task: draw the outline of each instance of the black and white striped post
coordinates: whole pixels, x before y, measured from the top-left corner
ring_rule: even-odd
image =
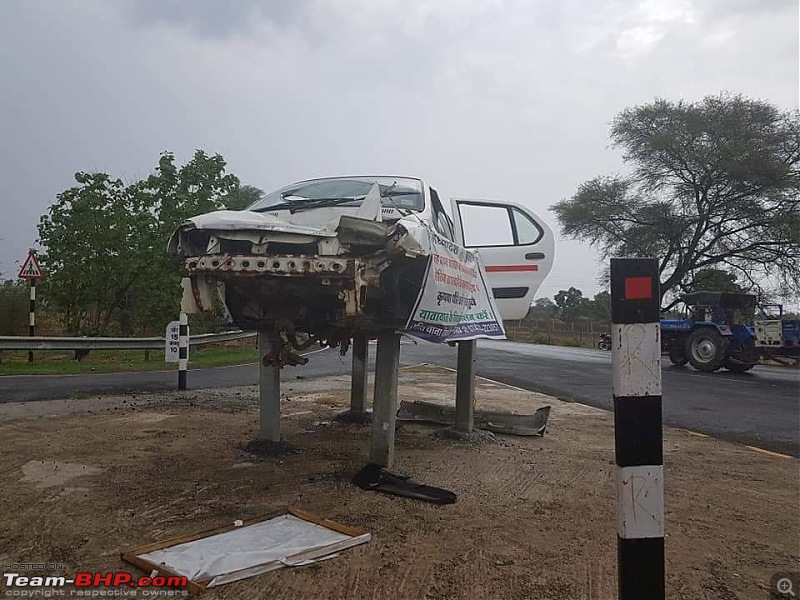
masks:
[[[29,337],[35,337],[35,311],[36,289],[36,279],[30,279],[29,282],[30,289],[29,312]],[[28,362],[33,362],[33,351],[29,349],[28,356]]]
[[[18,277],[29,282],[30,295],[29,306],[29,336],[35,336],[35,310],[36,288],[36,280],[43,278],[44,275],[40,265],[35,255],[35,251],[30,249],[27,257],[19,271]],[[28,362],[33,362],[33,351],[29,349],[28,356]]]
[[[178,373],[178,391],[187,390],[188,351],[189,347],[188,320],[187,313],[181,311],[179,317],[179,324]]]
[[[662,445],[662,401],[660,349],[660,291],[657,259],[611,258],[612,326],[612,369],[617,477],[618,587],[620,600],[663,600],[665,596],[664,548],[663,454]]]

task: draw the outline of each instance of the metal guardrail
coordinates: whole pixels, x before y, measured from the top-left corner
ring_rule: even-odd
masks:
[[[95,338],[85,337],[0,336],[0,350],[103,350],[164,349],[166,341],[164,337],[127,338],[123,337],[99,337]],[[189,337],[189,346],[196,346],[254,337],[258,334],[254,332],[231,331],[214,334],[202,334]]]

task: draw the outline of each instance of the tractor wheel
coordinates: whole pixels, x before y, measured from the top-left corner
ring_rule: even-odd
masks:
[[[729,359],[724,362],[722,366],[726,369],[732,372],[737,373],[743,373],[752,369],[755,365],[755,363],[751,363],[741,362],[735,360]]]
[[[722,365],[725,347],[725,342],[720,334],[709,327],[704,327],[693,332],[688,339],[689,361],[696,370],[706,372],[712,372],[718,370]]]
[[[668,356],[670,361],[677,366],[685,366],[689,360],[689,358],[686,354],[684,348],[678,348],[674,347],[670,349]]]

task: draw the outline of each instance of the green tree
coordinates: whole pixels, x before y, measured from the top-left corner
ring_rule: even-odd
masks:
[[[242,210],[253,204],[264,196],[264,192],[260,189],[256,187],[248,185],[240,185],[226,194],[222,200],[225,207],[231,210]]]
[[[719,269],[710,268],[703,269],[694,274],[689,291],[713,291],[737,293],[744,293],[747,291],[738,283],[736,274]]]
[[[39,222],[39,238],[45,250],[41,257],[48,274],[45,291],[50,304],[58,310],[69,333],[100,335],[112,332],[124,334],[157,331],[177,314],[180,298],[180,277],[178,259],[166,253],[167,239],[185,218],[223,207],[222,198],[240,185],[237,177],[225,173],[225,162],[220,155],[209,156],[199,149],[187,164],[177,168],[172,152],[163,153],[155,172],[144,180],[128,184],[103,173],[76,173],[75,178],[78,185],[62,192]]]
[[[46,248],[40,257],[48,275],[43,287],[49,303],[60,310],[65,326],[70,333],[102,333],[107,329],[116,311],[121,308],[131,287],[142,268],[138,259],[138,248],[143,232],[147,230],[149,217],[145,212],[132,210],[131,194],[122,181],[101,173],[77,173],[74,178],[79,185],[60,193],[58,200],[40,221],[39,230],[40,241]]]
[[[560,290],[554,297],[555,303],[559,310],[559,318],[566,320],[575,320],[580,316],[581,312],[582,301],[584,300],[582,291],[574,287],[571,287],[567,290]]]
[[[582,315],[594,320],[607,321],[611,321],[611,296],[609,292],[602,291],[596,294],[592,299],[588,301],[586,308]]]
[[[575,195],[552,206],[566,236],[589,241],[605,256],[653,256],[658,257],[662,295],[674,289],[688,289],[694,272],[712,267],[723,268],[752,279],[777,277],[784,291],[798,293],[800,289],[800,111],[782,111],[766,102],[723,93],[695,103],[660,101],[627,109],[616,117],[611,128],[612,145],[623,150],[623,160],[633,168],[629,176],[601,176],[581,184]]]
[[[532,305],[527,316],[532,318],[539,317],[539,318],[546,317],[554,317],[558,311],[558,308],[551,298],[543,297],[535,300]]]

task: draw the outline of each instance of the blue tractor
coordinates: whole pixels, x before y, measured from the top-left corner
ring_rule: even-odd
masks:
[[[782,320],[782,307],[778,305],[757,306],[755,296],[750,294],[698,291],[681,295],[679,299],[686,307],[684,319],[661,319],[662,352],[668,355],[673,364],[681,366],[689,363],[699,371],[712,372],[722,368],[739,373],[751,370],[763,357],[796,359],[800,357],[800,320]]]

